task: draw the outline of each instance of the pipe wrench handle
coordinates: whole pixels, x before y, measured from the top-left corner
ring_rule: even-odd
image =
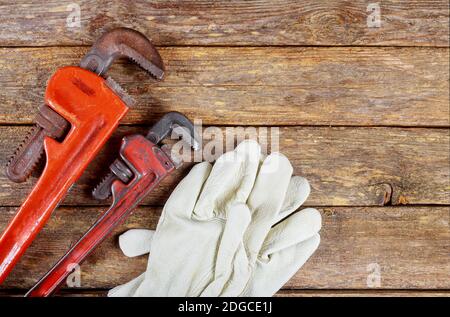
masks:
[[[121,158],[129,167],[133,172],[134,176],[127,185],[118,180],[114,181],[112,185],[113,203],[84,235],[57,263],[26,295],[32,297],[44,297],[52,295],[62,284],[71,273],[74,267],[79,264],[119,225],[131,214],[134,209],[144,198],[147,194],[151,191],[171,172],[176,168],[171,159],[157,146],[140,135],[134,135],[129,137],[125,137],[122,142],[121,153]]]

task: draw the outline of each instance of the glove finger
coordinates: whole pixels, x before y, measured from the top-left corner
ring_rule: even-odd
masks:
[[[203,162],[195,165],[193,167],[186,177],[179,183],[170,196],[164,207],[163,214],[166,210],[170,210],[170,215],[185,218],[190,218],[196,202],[204,183],[210,174],[211,168],[211,164],[207,162]]]
[[[257,256],[264,240],[272,225],[274,217],[278,214],[283,204],[293,171],[292,166],[287,158],[280,153],[273,153],[266,158],[262,164],[251,193],[247,203],[252,211],[252,221],[246,234],[247,248],[252,256]]]
[[[131,229],[119,236],[119,245],[121,249],[125,256],[130,257],[134,257],[142,255],[150,252],[151,243],[155,232],[154,230],[142,229]]]
[[[252,140],[247,140],[240,143],[235,150],[226,153],[219,157],[214,165],[201,193],[194,210],[195,218],[200,220],[209,219],[215,216],[226,218],[226,212],[229,208],[229,205],[235,205],[241,203],[245,203],[251,191],[260,162],[261,150],[259,144]]]
[[[253,268],[249,265],[248,261],[248,257],[245,249],[242,245],[237,251],[233,263],[231,263],[232,266],[231,273],[228,280],[225,284],[220,294],[220,297],[236,297],[240,295],[243,291],[247,285],[250,279],[253,272]]]
[[[235,275],[236,270],[235,266],[237,262],[241,264],[237,269],[241,269],[239,283],[244,283],[239,292],[235,292],[235,296],[241,292],[249,277],[250,273],[248,264],[247,255],[243,247],[243,237],[251,218],[250,211],[246,204],[239,204],[227,212],[227,220],[224,227],[219,247],[218,247],[214,272],[214,279],[202,293],[201,296],[208,297],[226,296],[222,294],[225,287],[229,289],[235,289],[231,284],[239,284],[231,282],[230,277]]]
[[[264,263],[259,262],[257,266],[247,289],[242,295],[244,296],[261,297],[273,296],[283,285],[287,283],[292,276],[300,269],[317,249],[320,243],[320,234],[315,234],[309,239],[293,245],[290,247],[271,254],[269,261]]]
[[[145,276],[145,272],[140,275],[127,283],[117,286],[110,290],[107,295],[109,297],[129,297],[133,296],[136,290],[144,280]]]
[[[277,223],[284,218],[288,216],[298,209],[306,200],[310,193],[310,186],[308,182],[305,178],[298,176],[293,176],[290,181],[286,195],[281,210],[278,214],[273,220],[272,225]]]
[[[270,230],[261,249],[260,258],[261,261],[266,261],[275,253],[309,239],[313,236],[318,233],[321,227],[321,215],[315,208],[306,208],[290,216],[273,227]]]

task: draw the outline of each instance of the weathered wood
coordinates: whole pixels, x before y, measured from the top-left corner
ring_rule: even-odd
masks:
[[[106,290],[89,289],[85,290],[79,289],[74,290],[68,289],[66,290],[64,289],[59,291],[53,296],[58,297],[106,297],[108,291]],[[0,297],[23,297],[29,289],[0,289]]]
[[[39,2],[26,3],[20,2],[2,3],[0,9],[0,45],[24,45],[28,46],[47,45],[70,45],[89,44],[106,29],[116,26],[126,26],[135,28],[147,34],[159,45],[378,45],[407,46],[448,46],[449,11],[447,0],[415,1],[383,1],[379,3],[381,12],[381,27],[369,27],[367,21],[371,12],[368,8],[369,2],[363,0],[349,1],[330,0],[324,1],[309,0],[303,1],[290,0],[266,1],[221,0],[212,2],[208,1],[127,1],[89,0],[77,1],[81,10],[81,27],[67,27],[67,20],[70,13],[68,6],[72,1],[51,0],[44,5]]]
[[[321,246],[304,268],[293,277],[278,296],[449,296],[450,205],[449,13],[447,0],[412,1],[390,0],[381,2],[381,28],[368,28],[368,1],[350,1],[281,0],[273,1],[172,1],[80,0],[81,28],[67,28],[68,1],[50,0],[43,5],[38,1],[0,3],[0,101],[2,108],[0,115],[0,166],[4,166],[9,155],[26,133],[28,126],[18,126],[32,123],[49,77],[57,67],[77,64],[89,45],[104,31],[115,26],[130,26],[147,34],[159,48],[167,68],[167,78],[157,83],[126,61],[116,64],[109,73],[137,99],[137,104],[124,119],[123,124],[144,126],[121,127],[106,148],[70,192],[62,207],[58,209],[7,282],[0,287],[0,296],[20,295],[36,281],[96,219],[107,203],[92,200],[89,193],[116,154],[121,135],[145,131],[147,126],[169,110],[181,111],[193,119],[201,119],[205,125],[234,126],[281,126],[280,148],[291,160],[296,173],[308,178],[313,189],[306,206],[319,206],[324,219]],[[129,280],[145,269],[146,257],[127,259],[118,251],[117,236],[128,228],[155,228],[162,205],[179,180],[186,174],[191,164],[187,164],[147,197],[144,204],[155,207],[142,207],[99,248],[82,267],[82,290],[64,289],[62,296],[104,296],[106,289]],[[0,233],[31,189],[35,178],[24,184],[11,184],[1,170],[0,176],[0,211]],[[375,263],[381,268],[381,286],[371,289],[366,281]],[[360,207],[403,204],[411,206]],[[384,126],[397,128],[370,128],[366,126]]]
[[[318,250],[299,272],[286,284],[285,289],[368,289],[367,279],[372,269],[370,265],[379,265],[381,277],[380,289],[450,289],[450,281],[448,274],[450,267],[448,242],[450,238],[449,219],[450,207],[377,207],[367,208],[348,207],[322,208],[323,224],[321,232],[321,244]],[[87,228],[99,215],[100,209],[93,207],[60,208],[50,220],[2,288],[28,288],[46,271]],[[131,259],[122,255],[117,244],[117,236],[128,228],[155,228],[161,210],[148,208],[138,208],[135,214],[96,250],[81,267],[81,288],[108,288],[127,281],[136,276],[146,268],[147,256]],[[2,207],[0,211],[0,231],[6,224],[6,219],[14,214],[14,208]]]
[[[125,87],[137,100],[137,104],[123,120],[125,124],[146,123],[170,110],[180,111],[207,124],[272,125],[340,125],[449,126],[449,49],[411,48],[196,48],[165,48],[160,50],[167,67],[167,76],[163,82],[156,82],[132,65],[115,65],[109,74]],[[37,49],[5,48],[0,50],[0,78],[2,111],[0,115],[0,123],[19,124],[32,122],[45,90],[46,81],[57,68],[66,65],[77,65],[86,48],[41,48]]]
[[[281,297],[450,297],[450,292],[445,290],[440,291],[428,290],[281,290],[274,296]],[[60,296],[106,296],[106,291],[90,292],[92,293],[86,292],[74,293],[65,291],[60,294]]]
[[[322,289],[306,290],[288,290],[282,289],[275,294],[276,297],[450,297],[450,292],[445,290],[440,291],[430,290],[372,290],[368,289],[354,290],[326,290]],[[56,297],[106,297],[108,290],[92,289],[64,289],[55,294]],[[3,290],[0,290],[0,297],[21,297],[28,291],[24,289],[7,289]]]
[[[367,128],[287,127],[276,130],[267,129],[267,134],[262,132],[260,140],[264,147],[279,135],[279,150],[290,158],[296,174],[305,176],[310,182],[313,189],[306,204],[318,206],[364,206],[394,204],[449,204],[450,200],[449,131],[445,129],[405,129]],[[86,205],[98,204],[90,195],[92,189],[104,173],[106,168],[116,157],[121,137],[126,134],[147,132],[145,127],[121,127],[99,157],[95,160],[71,191],[63,203],[70,205]],[[0,206],[17,206],[30,191],[36,179],[20,184],[13,183],[7,179],[2,168],[0,176]],[[20,141],[26,134],[29,127],[20,126],[12,127],[1,126],[0,153],[0,166],[5,166],[7,158]],[[182,168],[171,175],[145,200],[145,204],[161,206],[182,176],[186,174],[190,164],[185,164]],[[207,154],[210,148],[212,135],[206,135],[211,130],[204,130],[204,145],[209,144],[202,153]],[[220,137],[225,138],[225,131],[219,129]],[[242,138],[245,131],[235,131]],[[273,139],[270,133],[275,133]]]

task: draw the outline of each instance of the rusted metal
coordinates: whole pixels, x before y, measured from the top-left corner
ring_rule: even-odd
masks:
[[[183,114],[176,112],[170,112],[161,118],[147,133],[146,138],[153,143],[157,144],[167,137],[169,133],[175,132],[179,136],[189,143],[195,151],[198,147],[198,138],[196,135],[193,124]],[[107,199],[111,194],[111,187],[114,181],[118,179],[127,184],[131,178],[132,172],[122,160],[116,159],[110,167],[111,172],[105,177],[93,191],[94,198],[101,200]]]
[[[99,190],[101,195],[93,193],[97,197],[103,198],[103,192],[112,193],[113,199],[111,207],[105,211],[89,230],[83,236],[33,288],[28,292],[26,296],[49,296],[54,293],[69,275],[74,264],[80,264],[108,235],[114,228],[125,220],[148,193],[154,189],[162,180],[176,168],[174,160],[157,144],[175,129],[184,129],[182,137],[196,149],[199,141],[196,137],[193,124],[185,117],[178,113],[168,113],[150,130],[151,140],[141,135],[127,136],[123,138],[119,156],[110,168],[110,175],[106,178],[108,182],[103,182]]]
[[[6,174],[10,180],[20,183],[25,181],[36,167],[44,153],[44,148],[43,146],[45,137],[49,137],[54,139],[59,140],[65,135],[70,127],[68,122],[56,112],[46,105],[40,107],[39,112],[35,120],[36,126],[32,128],[29,134],[16,150],[14,154],[10,159],[7,164]]]
[[[99,38],[81,61],[80,66],[84,68],[92,71],[100,75],[104,75],[111,65],[116,59],[124,57],[133,61],[157,79],[162,79],[164,75],[164,67],[163,62],[157,50],[143,34],[135,30],[127,28],[117,28],[106,33]]]
[[[157,50],[143,34],[137,31],[127,28],[116,28],[104,34],[96,41],[91,49],[81,61],[80,66],[99,75],[104,75],[115,60],[124,57],[136,63],[140,66],[156,79],[162,79],[164,75],[164,66],[161,58]],[[14,152],[13,156],[8,161],[6,170],[6,174],[10,180],[20,183],[26,181],[43,156],[44,150],[44,142],[45,137],[50,137],[56,139],[61,139],[67,132],[70,126],[68,122],[60,115],[44,104],[39,110],[39,113],[35,120],[36,126],[32,128],[29,134]],[[111,78],[107,78],[107,85],[129,106],[133,105],[132,98]]]
[[[145,36],[131,29],[119,28],[105,34],[81,62],[86,68],[71,66],[58,69],[48,82],[45,95],[45,105],[41,108],[36,120],[36,126],[30,135],[15,153],[14,157],[8,162],[7,175],[14,181],[20,182],[26,180],[45,151],[46,157],[46,164],[42,173],[34,188],[0,237],[0,285],[7,276],[49,218],[53,211],[117,127],[121,119],[127,112],[132,100],[119,85],[110,78],[106,80],[102,76],[115,59],[124,56],[136,62],[156,78],[161,78],[164,73],[161,58]],[[146,57],[151,59],[143,61]]]

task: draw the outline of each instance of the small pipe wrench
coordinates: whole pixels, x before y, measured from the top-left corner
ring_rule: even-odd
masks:
[[[69,66],[58,69],[48,82],[45,94],[45,105],[41,107],[36,120],[36,125],[29,136],[17,150],[7,165],[6,175],[15,182],[24,182],[34,169],[45,151],[46,157],[46,164],[35,186],[3,233],[0,237],[0,284],[2,283],[47,221],[53,211],[117,127],[119,122],[132,104],[132,100],[116,82],[108,77],[106,80],[102,77],[116,58],[127,57],[135,62],[157,79],[161,79],[164,74],[163,63],[159,54],[148,39],[142,33],[126,28],[117,28],[102,35],[81,62],[79,67]]]
[[[104,199],[112,194],[113,200],[112,204],[80,239],[57,263],[26,295],[32,297],[46,297],[54,293],[66,279],[76,265],[80,264],[111,232],[114,228],[123,222],[143,199],[151,191],[169,174],[182,164],[175,156],[171,155],[169,147],[165,145],[161,147],[157,145],[172,132],[189,143],[194,150],[199,147],[199,139],[195,133],[193,124],[183,115],[177,112],[170,112],[151,128],[146,137],[138,134],[124,137],[121,146],[119,156],[110,166],[110,172],[94,190],[93,194],[96,199]]]

